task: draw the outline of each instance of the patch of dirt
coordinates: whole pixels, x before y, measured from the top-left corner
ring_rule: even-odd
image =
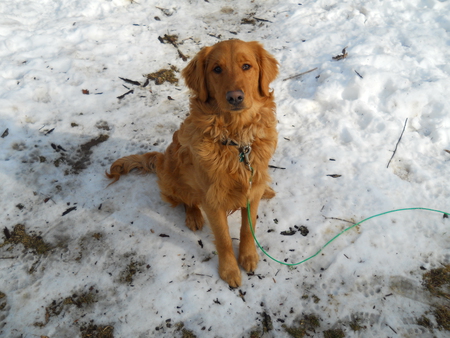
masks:
[[[355,317],[349,324],[350,327],[352,331],[357,332],[363,329],[365,329],[368,327],[361,325],[361,320],[359,318]]]
[[[143,262],[136,262],[132,260],[126,267],[124,271],[121,273],[119,281],[122,283],[127,284],[132,284],[134,279],[134,277],[137,273],[141,273],[143,272],[142,267],[146,264]]]
[[[344,338],[345,336],[345,334],[343,330],[341,329],[332,329],[323,332],[324,336],[324,338]]]
[[[2,292],[0,292],[0,311],[3,311],[5,308],[7,304],[6,301],[6,294]]]
[[[97,325],[93,323],[91,323],[86,326],[82,326],[80,329],[81,335],[82,338],[113,338],[114,336],[114,327],[110,325],[104,326]]]
[[[440,330],[445,330],[450,331],[450,307],[446,305],[442,305],[437,307],[436,308],[433,312],[434,316],[435,316],[439,331]]]
[[[273,330],[273,325],[271,317],[267,312],[264,312],[261,314],[262,318],[263,332],[265,333],[270,331]]]
[[[180,44],[178,41],[178,36],[176,35],[169,35],[165,34],[163,37],[159,36],[158,39],[161,43],[166,44],[172,44],[177,50],[179,56],[183,61],[187,61],[188,57],[182,53],[178,47],[178,46],[182,44],[182,41]]]
[[[65,175],[74,174],[79,174],[83,170],[87,168],[90,163],[90,158],[92,154],[92,148],[108,140],[110,136],[104,134],[94,138],[79,146],[77,150],[69,155],[65,152],[61,152],[61,157],[54,161],[55,167],[59,167],[62,162],[66,164],[71,167],[65,171]],[[105,124],[100,124],[102,125],[97,128],[107,130]]]
[[[179,80],[177,78],[175,73],[179,71],[177,67],[171,65],[170,69],[162,69],[156,72],[152,73],[146,75],[148,79],[152,80],[154,81],[156,85],[160,85],[166,82],[177,85]]]
[[[88,307],[97,301],[97,296],[96,294],[98,291],[91,287],[88,292],[85,292],[79,295],[74,293],[73,295],[60,300],[59,301],[53,300],[51,304],[45,307],[45,320],[42,322],[35,322],[34,325],[38,327],[45,327],[48,323],[52,317],[56,317],[58,316],[69,307],[74,305],[78,308],[84,308]]]
[[[32,253],[36,255],[43,255],[47,253],[54,248],[50,245],[45,243],[41,236],[34,234],[28,235],[25,229],[25,225],[21,224],[17,224],[11,233],[5,226],[4,232],[5,236],[5,240],[1,245],[0,243],[0,248],[8,244],[12,246],[12,247],[16,245],[21,244],[24,246],[25,250],[31,250]]]
[[[442,297],[450,300],[450,264],[441,268],[433,269],[423,275],[423,284],[430,293],[438,297]]]
[[[197,338],[197,337],[192,331],[185,328],[185,324],[182,322],[178,322],[174,324],[171,318],[167,319],[160,325],[155,328],[155,332],[153,332],[153,336],[158,337],[156,336],[161,336],[170,332],[172,333],[171,337],[192,338]]]
[[[443,330],[450,331],[450,305],[446,302],[441,301],[442,298],[449,300],[450,298],[450,265],[445,265],[440,268],[433,269],[423,274],[422,278],[424,287],[431,295],[435,297],[435,301],[433,302],[431,310],[427,313],[434,315],[438,330]],[[417,319],[417,324],[428,329],[432,332],[435,326],[427,316],[423,315]]]
[[[423,317],[418,318],[416,322],[418,326],[419,325],[422,326],[428,329],[432,330],[433,326],[433,325],[430,319],[424,315],[421,316]]]
[[[101,121],[97,122],[95,126],[96,128],[101,130],[110,131],[111,129],[111,128],[108,123],[107,121]]]
[[[101,243],[97,243],[102,240],[104,236],[103,234],[98,232],[99,233],[88,233],[80,238],[78,241],[78,245],[77,248],[79,249],[78,254],[78,255],[75,259],[76,262],[81,263],[81,262],[83,258],[83,253],[85,252],[89,253],[86,255],[88,256],[93,254],[93,249],[91,248],[96,248],[95,252],[96,250],[102,250],[103,246],[101,246]]]
[[[241,24],[245,24],[256,25],[256,20],[251,18],[244,18],[242,19],[241,20]]]
[[[176,332],[181,332],[181,337],[184,338],[197,338],[197,337],[193,332],[189,330],[184,327],[184,323],[181,322],[176,324],[177,328]]]
[[[296,320],[296,325],[289,326],[285,325],[281,325],[284,329],[291,337],[298,338],[302,338],[306,336],[312,336],[316,333],[316,329],[320,327],[320,318],[313,314],[309,314],[311,315],[306,315]]]
[[[158,38],[161,43],[165,43],[171,44],[173,45],[178,43],[178,36],[176,35],[171,35],[165,34],[163,37],[159,36]]]

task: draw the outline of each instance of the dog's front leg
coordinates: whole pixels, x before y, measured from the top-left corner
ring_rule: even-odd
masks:
[[[251,231],[248,220],[248,211],[246,207],[241,209],[242,223],[240,231],[239,259],[239,264],[248,272],[252,272],[256,270],[259,260],[259,256],[257,252],[255,244]],[[257,212],[260,200],[258,199],[251,200],[250,207],[250,211],[251,219],[254,231],[256,231],[256,222]]]
[[[215,237],[215,243],[218,254],[219,264],[219,276],[232,287],[237,287],[241,285],[241,273],[234,254],[227,221],[227,214],[226,210],[220,210],[208,205],[201,205],[206,214]]]

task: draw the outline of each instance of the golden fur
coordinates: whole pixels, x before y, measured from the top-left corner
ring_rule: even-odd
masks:
[[[214,234],[219,262],[219,276],[232,287],[241,285],[241,275],[238,263],[248,272],[256,270],[259,258],[249,227],[247,216],[247,200],[250,201],[252,222],[255,227],[258,205],[261,198],[271,198],[276,194],[269,186],[268,163],[276,148],[277,135],[274,97],[268,86],[278,74],[278,62],[257,42],[246,42],[230,39],[202,49],[181,73],[193,94],[190,100],[190,114],[174,134],[172,142],[164,153],[156,152],[124,157],[113,163],[107,176],[114,182],[133,169],[138,169],[142,172],[156,172],[162,199],[174,206],[184,204],[186,212],[186,225],[193,231],[201,229],[204,222],[200,206],[206,215]],[[228,212],[241,209],[242,218],[238,261],[234,255],[227,220]],[[239,159],[240,152],[239,147],[250,145],[252,150],[248,157],[254,172],[250,185],[251,172],[246,164]],[[223,144],[230,140],[234,141],[232,145]]]

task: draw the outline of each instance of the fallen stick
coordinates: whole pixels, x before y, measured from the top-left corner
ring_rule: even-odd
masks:
[[[402,137],[405,130],[408,119],[409,118],[406,118],[403,128],[403,129],[399,138],[396,145],[392,155],[387,165],[387,169],[389,167],[390,163],[395,155],[395,154],[397,150],[397,148],[400,142]]]
[[[117,97],[119,100],[125,97],[126,95],[134,93],[134,90],[129,90],[128,92],[124,93],[124,94]]]
[[[120,77],[118,78],[124,81],[124,82],[138,86],[142,85],[140,83],[140,82],[132,80],[125,78]]]
[[[322,215],[324,218],[328,220],[328,219],[337,220],[345,222],[352,224],[356,224],[354,222],[339,218],[333,217],[329,217]]]
[[[287,169],[283,167],[273,166],[275,165],[270,165],[267,167],[274,169]]]
[[[294,75],[290,77],[283,79],[283,81],[289,80],[290,79],[294,79],[300,77],[301,77],[301,76],[314,71],[317,70],[317,66],[316,68],[310,70],[296,75]]]

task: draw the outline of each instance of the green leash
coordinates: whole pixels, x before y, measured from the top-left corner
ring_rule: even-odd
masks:
[[[267,253],[259,242],[256,237],[251,218],[250,207],[250,202],[247,198],[247,212],[248,220],[252,235],[257,245],[262,252],[268,257],[274,261],[281,264],[288,266],[296,266],[306,262],[320,254],[328,245],[340,236],[346,232],[359,225],[371,219],[395,212],[417,210],[424,210],[443,214],[448,216],[450,213],[438,210],[420,207],[407,208],[399,209],[392,210],[374,215],[367,218],[343,230],[336,235],[320,248],[316,253],[309,257],[297,263],[287,263],[276,259]],[[251,188],[254,171],[250,164],[249,155],[251,151],[251,147],[249,146],[239,147],[239,160],[245,164],[251,172],[250,179],[250,190]]]
[[[337,238],[349,230],[371,219],[388,214],[396,212],[404,211],[419,210],[424,210],[434,212],[441,213],[448,216],[450,213],[438,210],[420,207],[397,209],[377,214],[369,217],[343,230],[335,236],[319,249],[316,253],[309,257],[297,263],[287,263],[278,260],[269,255],[263,248],[256,238],[253,226],[251,219],[250,208],[250,202],[251,201],[247,200],[247,211],[248,219],[251,231],[254,239],[258,246],[264,254],[274,261],[281,264],[289,266],[296,266],[301,264],[317,256],[326,247]]]

